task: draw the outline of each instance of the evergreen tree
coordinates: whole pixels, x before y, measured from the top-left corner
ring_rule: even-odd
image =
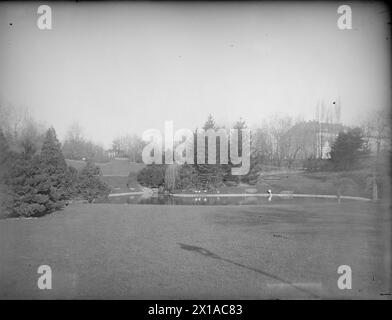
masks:
[[[205,140],[205,164],[197,164],[196,167],[198,173],[197,182],[197,186],[200,188],[210,189],[214,189],[223,181],[224,172],[220,163],[219,164],[220,159],[219,154],[220,156],[220,145],[218,144],[216,148],[216,153],[219,157],[216,164],[208,164],[208,139],[206,135]],[[202,128],[206,131],[210,129],[217,130],[218,128],[212,115],[210,114],[207,119],[207,120]],[[195,153],[197,150],[197,137],[196,140],[196,144]]]
[[[46,135],[41,151],[41,164],[47,167],[47,171],[53,174],[63,172],[66,170],[67,165],[64,157],[61,150],[61,145],[56,136],[56,132],[53,128],[47,129]]]
[[[42,147],[41,154],[35,154],[34,149],[25,149],[21,154],[13,154],[11,167],[6,179],[6,183],[10,196],[12,200],[8,204],[7,210],[14,216],[38,216],[62,208],[70,197],[69,189],[72,184],[71,175],[61,151],[60,144],[57,139],[54,129],[52,128],[47,131],[45,139]]]
[[[35,148],[25,148],[23,152],[19,153],[10,152],[4,135],[0,130],[0,201],[2,212],[6,212],[9,216],[39,216],[61,208],[68,202],[66,201],[79,194],[91,202],[95,197],[109,194],[109,188],[99,180],[100,169],[89,161],[78,176],[76,169],[68,167],[61,150],[61,145],[58,140],[54,129],[50,128],[46,134],[40,154],[36,154]]]
[[[216,129],[216,124],[214,119],[212,115],[210,113],[209,115],[206,122],[205,123],[203,127],[204,130],[212,129]]]
[[[347,132],[340,132],[333,145],[332,145],[330,154],[331,156],[331,160],[336,170],[346,170],[355,168],[355,166],[362,157],[369,154],[369,150],[365,142],[362,131],[360,128],[349,129]]]
[[[59,201],[69,200],[71,196],[71,191],[73,183],[72,178],[72,173],[68,167],[61,149],[61,145],[56,136],[56,131],[52,128],[47,130],[45,139],[41,150],[40,161],[40,165],[43,175],[45,175],[51,187],[55,189],[56,199],[61,200]]]
[[[100,197],[104,197],[108,195],[110,191],[109,187],[99,179],[100,174],[101,176],[100,168],[94,164],[91,160],[87,160],[86,165],[81,171],[79,175],[78,189],[81,196],[90,203],[95,199]]]
[[[40,158],[38,155],[32,156],[25,154],[16,154],[13,160],[11,170],[7,181],[7,185],[12,201],[9,202],[8,210],[12,216],[37,216],[57,209],[62,207],[62,205],[55,193],[55,188],[51,187],[46,176],[42,172],[40,168]]]

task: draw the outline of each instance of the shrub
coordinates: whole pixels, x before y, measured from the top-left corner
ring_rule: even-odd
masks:
[[[137,179],[141,186],[152,188],[156,188],[162,185],[164,185],[165,169],[165,165],[161,165],[153,164],[152,165],[148,165],[144,168],[138,173],[137,178]]]
[[[217,187],[222,184],[224,179],[225,179],[226,175],[231,175],[230,171],[230,167],[228,165],[212,164],[201,164],[195,166],[197,171],[197,186],[200,188],[213,189]]]
[[[184,164],[180,166],[178,173],[178,177],[176,183],[176,188],[179,189],[194,188],[198,185],[197,184],[198,173],[194,165]]]
[[[108,186],[98,178],[101,175],[100,168],[93,163],[92,161],[88,160],[85,167],[81,171],[78,177],[78,186],[77,186],[79,193],[83,199],[87,200],[90,204],[93,200],[101,197],[105,197],[109,194],[110,190]]]
[[[3,197],[2,211],[11,216],[39,216],[62,208],[72,196],[72,189],[75,183],[74,174],[67,166],[61,151],[61,146],[56,137],[55,130],[52,128],[47,131],[40,155],[36,154],[33,149],[26,149],[21,153],[14,153],[8,152],[10,161],[8,161],[7,171],[3,178],[6,189],[5,202]]]
[[[39,155],[32,158],[27,158],[22,155],[16,155],[6,182],[8,189],[9,200],[6,209],[10,216],[39,216],[53,211],[63,207],[65,203],[62,190],[58,188],[53,177],[49,176],[42,168],[41,159]]]
[[[0,205],[2,216],[40,216],[62,208],[66,205],[67,201],[79,194],[90,202],[94,199],[100,196],[106,196],[109,192],[109,188],[99,180],[100,170],[92,162],[88,162],[78,176],[76,169],[67,166],[61,150],[61,145],[57,139],[55,131],[52,127],[47,132],[40,154],[36,154],[35,150],[27,149],[21,153],[10,152],[6,144],[4,137],[0,131],[0,146],[2,150],[0,157]]]
[[[333,169],[333,165],[330,159],[323,159],[317,158],[311,157],[313,158],[308,158],[308,159],[304,161],[303,166],[306,171],[310,172],[325,171],[329,171]]]
[[[338,136],[332,146],[330,154],[333,165],[335,170],[352,170],[356,168],[360,159],[368,156],[370,151],[365,141],[362,129],[358,128],[354,128],[344,132],[340,132]]]

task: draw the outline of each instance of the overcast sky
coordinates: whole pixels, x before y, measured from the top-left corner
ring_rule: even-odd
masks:
[[[382,4],[350,3],[353,14],[353,30],[339,30],[337,26],[337,3],[237,3],[78,3],[27,2],[18,4],[0,3],[0,103],[28,107],[35,118],[55,127],[61,139],[69,125],[76,121],[84,128],[86,136],[107,146],[117,134],[140,132],[148,128],[163,129],[164,120],[173,120],[176,128],[195,128],[204,122],[210,112],[219,123],[229,123],[242,117],[251,125],[273,114],[301,115],[306,119],[314,118],[316,101],[321,98],[328,105],[339,96],[342,104],[342,120],[347,123],[355,122],[359,116],[372,109],[390,107],[390,37],[387,23],[389,18],[387,10]],[[53,30],[39,30],[37,26],[37,9],[40,4],[48,4],[52,7]]]

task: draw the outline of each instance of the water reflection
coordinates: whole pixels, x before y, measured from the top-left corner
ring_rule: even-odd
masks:
[[[286,203],[291,202],[295,203],[307,201],[314,201],[314,199],[303,199],[283,198],[275,197],[272,199],[271,195],[266,197],[248,196],[230,196],[210,197],[200,194],[190,197],[176,197],[172,195],[165,195],[152,194],[148,195],[137,195],[113,197],[108,199],[99,201],[100,202],[124,204],[173,205],[249,205],[267,205],[279,202],[283,202]],[[323,201],[331,202],[331,199],[317,199],[318,202]]]
[[[212,198],[208,197],[198,196],[186,198],[182,198],[176,197],[169,195],[157,195],[159,196],[143,197],[138,197],[140,198],[135,197],[126,199],[126,203],[131,204],[153,204],[176,205],[214,205],[227,204],[228,202],[221,199],[217,197]],[[120,198],[117,200],[121,202]]]

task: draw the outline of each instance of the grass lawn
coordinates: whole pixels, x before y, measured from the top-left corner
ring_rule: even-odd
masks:
[[[132,163],[126,160],[119,160],[113,159],[107,163],[96,163],[96,165],[100,167],[103,176],[120,176],[127,177],[130,172],[137,172],[141,170],[146,165],[139,163]],[[85,165],[84,161],[75,160],[71,160],[67,159],[66,161],[68,165],[73,167],[78,170],[82,169]]]
[[[171,299],[192,298],[218,299],[331,298],[359,298],[382,299],[390,298],[390,268],[391,218],[388,206],[371,203],[347,202],[339,204],[304,200],[297,204],[271,204],[263,206],[168,206],[108,204],[74,204],[63,210],[38,219],[12,219],[0,220],[0,298],[48,299],[65,298]],[[53,274],[53,290],[39,290],[37,286],[37,267],[44,264],[51,266]],[[337,270],[340,265],[350,265],[353,273],[353,290],[339,290],[337,286]]]
[[[337,187],[334,183],[334,179],[345,177],[351,177],[353,182],[357,184],[355,188],[342,190],[341,194],[345,196],[357,196],[369,198],[371,197],[371,193],[366,190],[366,185],[364,181],[357,178],[361,175],[366,175],[366,173],[353,171],[348,173],[346,172],[341,173],[339,172],[319,172],[315,173],[301,172],[296,172],[276,173],[268,175],[264,175],[257,184],[253,185],[241,184],[234,186],[227,186],[219,187],[218,189],[220,193],[234,194],[249,193],[249,189],[255,189],[252,193],[266,193],[268,189],[271,189],[273,194],[277,194],[283,191],[290,191],[297,194],[311,194],[332,195],[336,195],[337,191]],[[184,190],[182,193],[187,193],[190,191]],[[356,177],[359,182],[354,182]],[[176,193],[181,193],[180,191]]]

